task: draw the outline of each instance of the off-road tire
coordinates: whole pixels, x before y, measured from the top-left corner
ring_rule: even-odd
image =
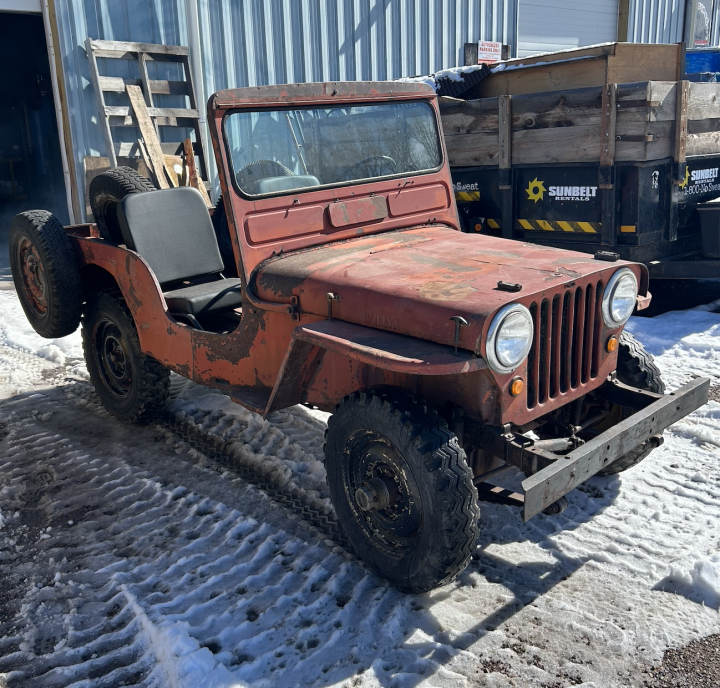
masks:
[[[224,277],[238,277],[238,273],[235,261],[227,215],[224,206],[224,199],[220,197],[212,217],[212,222],[224,266],[223,273]]]
[[[467,567],[477,539],[479,512],[477,491],[463,450],[443,419],[409,394],[381,391],[355,392],[342,400],[329,420],[326,436],[325,459],[330,495],[340,522],[358,555],[370,568],[402,590],[415,593],[424,592],[454,580]],[[409,545],[397,554],[391,553],[373,538],[352,491],[351,465],[357,458],[358,443],[370,442],[369,437],[379,437],[402,458],[417,489],[420,505],[419,527],[407,540]]]
[[[50,212],[43,210],[33,210],[20,213],[12,220],[9,236],[9,250],[11,270],[19,299],[28,320],[36,332],[43,337],[52,339],[66,336],[74,332],[79,326],[83,305],[82,284],[79,270],[70,239],[58,219]],[[31,271],[29,265],[37,266]]]
[[[97,176],[91,181],[89,189],[89,199],[93,215],[101,236],[106,240],[116,244],[124,243],[118,219],[118,206],[127,195],[157,190],[152,182],[131,168],[121,166],[109,170]]]
[[[630,386],[660,394],[665,393],[665,386],[661,378],[661,374],[651,354],[646,351],[643,345],[630,334],[626,332],[622,332],[619,339],[619,345],[617,371],[617,377],[619,381]],[[646,441],[599,472],[599,476],[607,476],[622,472],[638,464],[650,454],[654,447],[652,443]]]
[[[82,330],[83,348],[88,371],[96,391],[107,410],[117,418],[127,423],[148,421],[168,400],[170,375],[168,370],[156,360],[142,352],[132,316],[123,301],[106,293],[96,293],[88,300]],[[98,341],[101,335],[100,328],[109,328],[116,327],[123,352],[123,359],[130,371],[127,392],[124,396],[113,388],[107,366],[103,361],[102,342]]]

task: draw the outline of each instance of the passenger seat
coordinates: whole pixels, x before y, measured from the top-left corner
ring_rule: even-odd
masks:
[[[170,189],[128,195],[123,200],[118,213],[120,227],[126,246],[140,255],[149,265],[161,286],[169,312],[186,318],[191,324],[202,329],[196,318],[212,313],[217,313],[241,307],[242,302],[240,278],[225,279],[221,273],[224,267],[209,212],[199,191],[191,187],[179,187]],[[192,283],[183,286],[183,281]]]

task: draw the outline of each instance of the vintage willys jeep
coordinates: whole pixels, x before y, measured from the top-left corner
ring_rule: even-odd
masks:
[[[369,566],[405,590],[424,591],[453,579],[467,566],[478,534],[478,499],[521,506],[524,519],[562,510],[566,494],[594,474],[618,472],[637,463],[662,442],[661,431],[706,402],[709,382],[697,379],[667,396],[651,357],[622,328],[633,311],[649,304],[647,268],[601,253],[594,256],[489,237],[463,234],[459,226],[434,93],[424,85],[392,82],[303,84],[218,91],[207,106],[223,199],[211,218],[197,190],[187,187],[158,191],[129,169],[117,168],[97,178],[89,190],[97,224],[63,228],[47,211],[32,211],[15,217],[10,236],[13,275],[28,318],[40,334],[54,338],[74,331],[81,319],[86,360],[93,383],[108,410],[127,423],[147,418],[166,402],[170,370],[227,393],[234,401],[262,415],[303,402],[331,412],[324,449],[329,489],[339,520],[358,553]],[[520,494],[486,482],[512,467],[525,472]]]

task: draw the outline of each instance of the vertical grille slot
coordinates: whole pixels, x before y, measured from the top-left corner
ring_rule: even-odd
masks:
[[[559,395],[572,391],[596,377],[599,365],[599,354],[598,350],[601,328],[596,326],[600,313],[602,294],[602,282],[589,285],[575,287],[538,302],[533,302],[529,308],[534,323],[534,340],[528,358],[527,406],[531,408],[555,398]]]
[[[551,323],[551,329],[550,333],[551,339],[551,350],[549,395],[552,399],[557,396],[559,392],[561,349],[563,348],[561,338],[561,325],[562,321],[560,305],[560,296],[556,295],[552,300]]]
[[[539,324],[537,303],[533,302],[529,308],[530,313],[533,320],[533,327],[534,335],[533,339],[534,343],[530,350],[528,357],[528,371],[527,402],[528,408],[532,408],[537,404],[537,400],[539,383],[539,366],[538,347],[534,344],[539,341],[540,331]]]

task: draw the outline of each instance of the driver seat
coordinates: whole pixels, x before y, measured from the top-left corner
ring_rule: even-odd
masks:
[[[202,329],[197,318],[207,314],[231,310],[242,305],[241,282],[239,278],[226,279],[222,274],[224,266],[208,210],[200,192],[190,186],[127,195],[119,206],[118,219],[126,247],[136,252],[146,261],[160,284],[169,313],[185,318],[195,327]]]

